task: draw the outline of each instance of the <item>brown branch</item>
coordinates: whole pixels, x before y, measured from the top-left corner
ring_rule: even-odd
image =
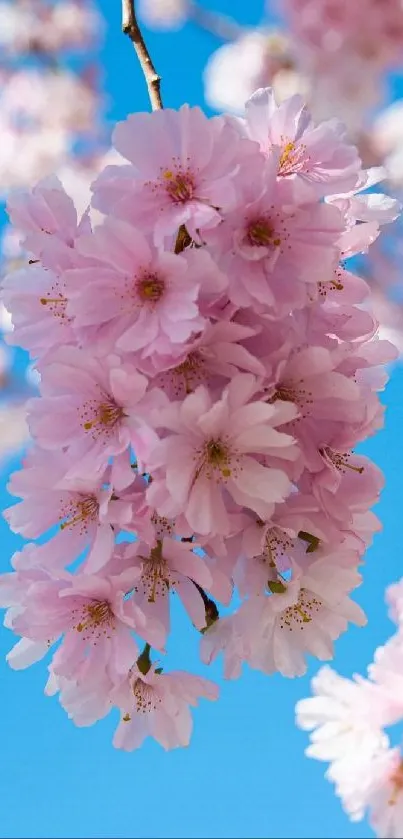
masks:
[[[134,0],[122,0],[122,30],[124,34],[127,34],[131,41],[144,74],[151,104],[153,110],[159,110],[163,108],[160,90],[161,79],[154,66],[137,21],[135,10],[135,4]]]

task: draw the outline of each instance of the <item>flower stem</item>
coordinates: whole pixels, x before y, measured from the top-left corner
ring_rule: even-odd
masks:
[[[161,79],[155,68],[140,29],[136,16],[134,0],[122,0],[122,30],[131,40],[145,77],[152,110],[161,110],[163,106],[160,89]]]

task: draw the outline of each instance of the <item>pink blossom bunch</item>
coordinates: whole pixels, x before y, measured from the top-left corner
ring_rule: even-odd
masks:
[[[360,0],[360,3],[352,3],[347,0],[285,0],[284,11],[295,41],[302,51],[306,50],[314,60],[324,63],[328,60],[333,62],[357,56],[370,66],[376,63],[382,67],[389,67],[399,63],[403,48],[403,11],[400,0]]]
[[[392,745],[385,729],[403,721],[403,580],[396,584],[390,586],[386,593],[391,618],[397,623],[397,631],[385,644],[377,649],[366,679],[356,675],[352,680],[340,676],[328,666],[321,668],[312,682],[314,696],[300,701],[296,708],[298,726],[306,730],[312,730],[311,743],[306,751],[306,755],[330,763],[325,776],[335,784],[336,792],[341,799],[344,808],[353,821],[361,820],[367,812],[374,831],[382,839],[397,839],[403,834],[403,749]]]
[[[350,596],[361,580],[358,566],[379,524],[371,510],[384,482],[378,468],[352,449],[383,425],[383,410],[377,395],[388,379],[382,366],[396,356],[393,346],[377,338],[377,324],[368,308],[368,285],[350,270],[349,258],[368,249],[383,225],[397,216],[397,202],[366,189],[379,180],[379,171],[363,171],[356,149],[347,142],[343,126],[334,120],[316,126],[298,95],[277,107],[271,89],[261,89],[247,102],[244,118],[206,117],[197,106],[130,115],[114,131],[114,145],[126,163],[107,166],[93,184],[93,206],[105,216],[93,227],[86,212],[80,219],[71,200],[55,177],[8,201],[11,221],[23,233],[30,264],[5,278],[2,298],[15,327],[8,340],[29,350],[40,377],[40,396],[29,401],[28,421],[34,445],[8,487],[19,500],[4,513],[12,529],[30,541],[12,560],[13,570],[0,579],[0,600],[7,610],[6,625],[22,637],[7,658],[14,668],[26,667],[53,649],[48,686],[77,725],[90,725],[116,707],[121,712],[114,745],[131,751],[150,734],[166,749],[188,744],[192,726],[189,708],[201,697],[216,699],[217,687],[206,679],[167,669],[164,658],[172,624],[172,595],[176,594],[201,638],[201,659],[207,665],[222,651],[226,678],[239,677],[244,662],[262,671],[291,677],[305,673],[307,653],[325,661],[333,657],[333,643],[351,623],[363,626],[366,616]]]

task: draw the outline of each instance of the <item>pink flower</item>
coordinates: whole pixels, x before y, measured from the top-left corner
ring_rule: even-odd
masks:
[[[108,356],[102,362],[73,347],[60,350],[53,357],[52,362],[41,368],[41,381],[42,397],[29,402],[29,423],[31,431],[39,446],[52,451],[69,446],[69,454],[74,462],[66,472],[66,476],[70,479],[88,474],[88,470],[103,471],[110,456],[125,452],[132,443],[135,447],[137,456],[141,458],[150,444],[155,443],[156,436],[145,424],[146,411],[153,404],[152,395],[145,397],[148,381],[131,366],[123,366],[117,356]]]
[[[16,193],[8,199],[7,210],[12,222],[25,236],[22,245],[26,251],[30,252],[48,268],[58,271],[71,265],[76,240],[84,230],[91,227],[87,216],[79,223],[75,206],[71,197],[67,194],[58,178],[53,175],[42,180],[30,192]]]
[[[115,148],[133,164],[123,172],[107,167],[95,183],[93,205],[108,214],[113,208],[114,213],[143,229],[154,231],[155,242],[161,242],[165,236],[176,234],[181,225],[186,225],[191,236],[197,237],[197,232],[218,224],[222,216],[235,201],[236,193],[234,178],[244,157],[259,155],[258,147],[250,141],[242,138],[236,130],[221,117],[207,118],[199,108],[185,105],[177,111],[166,109],[150,114],[142,113],[129,115],[126,121],[118,124],[113,137]]]
[[[315,126],[302,98],[298,93],[277,106],[273,91],[269,88],[260,88],[246,103],[246,129],[249,137],[258,142],[262,151],[267,155],[278,154],[278,176],[284,180],[290,188],[288,193],[290,198],[296,199],[299,203],[324,196],[346,191],[354,187],[361,164],[356,148],[348,143],[346,137],[346,128],[336,120],[330,120]]]
[[[214,402],[206,387],[200,386],[181,403],[173,403],[156,417],[158,425],[173,432],[160,442],[147,460],[147,468],[153,478],[148,493],[149,501],[163,516],[183,512],[190,528],[199,534],[228,533],[229,521],[225,498],[227,492],[238,505],[249,507],[262,517],[270,516],[274,503],[280,501],[289,493],[290,485],[285,470],[262,465],[262,455],[273,455],[282,460],[293,460],[298,454],[291,437],[276,430],[278,426],[295,416],[295,409],[291,405],[272,406],[259,400],[250,402],[258,386],[255,378],[248,374],[240,374],[233,378],[220,399]]]
[[[216,267],[207,253],[197,252],[189,265],[186,257],[163,251],[158,252],[147,240],[145,236],[129,224],[113,218],[108,218],[90,236],[81,238],[78,245],[80,252],[91,259],[91,266],[74,269],[65,273],[70,299],[68,311],[73,317],[76,330],[84,344],[97,346],[104,351],[139,352],[144,356],[153,354],[168,355],[203,329],[205,321],[199,310],[198,299],[206,286],[214,289],[217,296],[226,285],[226,278]]]
[[[127,549],[126,555],[140,572],[139,579],[135,587],[135,599],[146,616],[153,616],[163,625],[167,636],[170,631],[170,593],[176,592],[183,604],[192,622],[201,631],[206,625],[206,616],[204,603],[200,593],[200,587],[204,590],[210,591],[213,584],[213,578],[203,558],[194,552],[195,544],[182,542],[172,538],[165,537],[150,545],[138,541]]]
[[[34,450],[27,455],[23,469],[12,474],[8,489],[11,494],[21,497],[22,501],[5,510],[3,514],[14,532],[20,533],[26,538],[36,539],[56,525],[59,531],[44,545],[37,546],[41,564],[51,567],[63,567],[71,564],[88,546],[90,550],[86,564],[94,571],[107,562],[112,553],[114,542],[114,535],[111,525],[131,520],[131,508],[128,502],[111,501],[113,488],[107,485],[108,475],[102,474],[93,478],[78,478],[74,481],[66,481],[65,475],[72,463],[66,454]]]
[[[202,333],[191,340],[182,350],[173,367],[171,356],[164,361],[159,357],[140,362],[142,370],[150,376],[157,371],[153,384],[166,392],[170,398],[181,398],[194,391],[199,384],[227,381],[242,370],[258,376],[264,376],[265,368],[259,359],[247,350],[242,341],[256,334],[257,330],[231,321],[219,321],[214,323],[208,322]]]
[[[10,274],[2,281],[2,298],[11,315],[13,330],[6,338],[9,344],[22,346],[30,352],[32,356],[44,356],[48,351],[57,347],[75,343],[76,339],[73,329],[73,320],[66,311],[67,304],[66,285],[64,277],[56,274],[52,271],[37,265],[32,265],[28,268],[23,268]]]
[[[360,584],[360,577],[354,567],[343,567],[337,552],[332,556],[325,556],[313,561],[304,569],[294,565],[292,577],[289,582],[279,574],[277,581],[268,583],[271,595],[251,598],[240,607],[239,620],[249,640],[251,652],[248,663],[253,667],[267,673],[279,672],[288,677],[303,675],[306,671],[305,655],[309,653],[324,661],[333,658],[333,643],[347,628],[349,621],[361,626],[365,625],[366,619],[362,609],[348,597],[347,593]]]
[[[276,317],[307,304],[310,295],[315,294],[317,283],[326,276],[332,277],[340,256],[338,241],[344,227],[343,215],[334,207],[320,202],[296,206],[290,204],[282,183],[277,183],[273,160],[267,164],[267,171],[259,164],[259,172],[248,171],[240,185],[237,206],[227,213],[221,225],[204,233],[204,237],[216,261],[227,272],[230,282],[228,294],[231,301],[238,307],[252,307],[260,312],[268,311]],[[261,188],[264,177],[265,189]]]
[[[90,657],[83,660],[71,679],[54,673],[51,664],[49,668],[49,678],[44,691],[47,696],[52,696],[59,692],[59,699],[61,705],[68,715],[69,719],[73,720],[76,726],[89,726],[103,718],[111,711],[112,705],[110,695],[115,683],[104,669],[94,673]],[[133,640],[132,652],[134,661],[138,654],[138,650]]]
[[[199,696],[213,701],[218,698],[218,686],[208,680],[180,671],[175,671],[166,674],[156,672],[154,665],[145,674],[135,666],[121,684],[115,690],[112,696],[114,702],[122,711],[121,720],[115,733],[113,742],[115,747],[130,751],[140,747],[147,736],[153,737],[165,750],[189,745],[192,728],[192,721],[189,705],[196,706]]]
[[[87,657],[91,657],[91,678],[104,669],[113,675],[126,673],[136,656],[137,649],[132,632],[137,632],[153,644],[162,645],[162,628],[156,620],[148,621],[131,596],[127,598],[127,593],[131,592],[138,576],[138,569],[131,568],[115,576],[75,575],[64,574],[59,578],[53,577],[28,583],[25,600],[11,623],[15,631],[35,641],[57,640],[63,634],[63,642],[53,656],[52,668],[57,675],[74,678]]]

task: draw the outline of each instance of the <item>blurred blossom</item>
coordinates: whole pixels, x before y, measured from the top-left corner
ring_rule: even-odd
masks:
[[[186,21],[190,4],[189,0],[140,0],[139,4],[139,14],[147,26],[158,29],[169,29],[181,27]]]
[[[102,30],[102,21],[94,6],[74,0],[63,2],[45,3],[39,0],[0,0],[0,47],[15,56],[22,52],[56,52],[60,50],[70,50],[84,47],[92,42]]]
[[[62,179],[75,201],[80,214],[86,212],[90,199],[90,184],[101,168],[106,151],[103,133],[101,99],[98,84],[97,52],[103,31],[103,22],[95,2],[89,0],[0,0],[0,135],[0,199],[4,201],[12,190],[24,188],[56,172]],[[37,376],[32,369],[26,371],[13,368],[14,352],[0,342],[0,393],[4,398],[4,415],[1,419],[0,458],[8,447],[14,448],[25,443],[27,436],[23,404],[37,384]],[[12,271],[26,265],[30,256],[22,248],[18,229],[7,226],[2,231],[1,244],[2,258],[1,273],[3,277]],[[3,303],[0,308],[0,341],[12,330],[11,318]],[[10,429],[6,419],[10,414]]]
[[[233,42],[224,44],[211,55],[204,72],[205,90],[205,98],[209,105],[217,110],[225,109],[238,113],[242,113],[245,101],[257,88],[269,85],[273,86],[278,100],[282,100],[297,92],[305,94],[307,86],[303,77],[296,71],[290,56],[289,43],[282,33],[276,30],[255,29],[244,34]]]

